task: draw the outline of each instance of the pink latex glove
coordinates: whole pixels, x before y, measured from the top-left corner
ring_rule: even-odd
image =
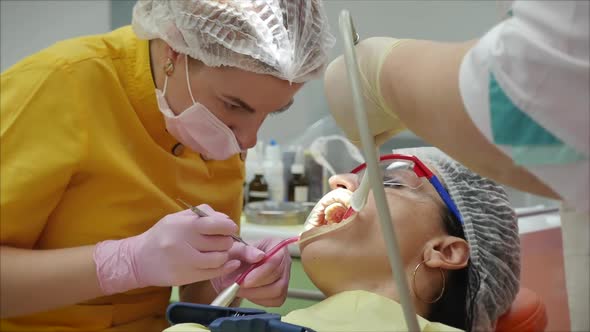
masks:
[[[228,235],[237,234],[238,226],[224,214],[215,211],[207,205],[200,205],[199,208],[210,216],[201,218],[190,210],[186,210],[166,216],[143,234],[120,240],[111,240],[100,242],[95,246],[94,257],[100,287],[106,295],[123,292],[128,290],[150,286],[169,286],[182,285],[209,279],[233,272],[241,265],[240,259],[230,258],[229,251],[235,241]]]
[[[270,307],[274,307],[281,306],[286,299],[290,275],[291,258],[286,246],[283,250],[277,253],[262,265],[251,271],[245,279],[237,295],[259,305]],[[212,285],[218,293],[222,290],[229,286],[251,265],[261,260],[264,256],[261,251],[267,252],[282,240],[269,238],[252,243],[252,246],[247,246],[236,241],[229,253],[230,259],[237,259],[243,262],[241,267],[233,272],[211,280]]]

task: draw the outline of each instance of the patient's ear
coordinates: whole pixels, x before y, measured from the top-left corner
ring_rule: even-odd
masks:
[[[447,270],[458,270],[466,267],[469,259],[469,248],[468,244],[465,240],[458,237],[450,236],[444,236],[428,241],[425,246],[423,254],[425,265],[431,268],[441,268]]]

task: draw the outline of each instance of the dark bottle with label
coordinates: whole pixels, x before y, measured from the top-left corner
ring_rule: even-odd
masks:
[[[308,202],[309,184],[307,179],[304,175],[304,166],[300,164],[294,164],[291,168],[292,177],[288,185],[288,200],[294,202]]]
[[[255,176],[253,180],[249,183],[248,188],[248,202],[265,201],[269,199],[269,194],[268,185],[263,175],[262,169],[257,169],[255,172]]]

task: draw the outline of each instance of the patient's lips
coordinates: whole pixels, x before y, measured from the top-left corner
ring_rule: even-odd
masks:
[[[352,194],[350,190],[343,188],[337,188],[326,194],[316,205],[308,217],[304,225],[304,232],[302,232],[299,244],[301,248],[314,239],[325,234],[332,232],[338,229],[343,229],[346,225],[351,223],[354,218],[343,219],[349,207]]]
[[[349,204],[352,192],[344,188],[338,188],[326,194],[316,205],[308,217],[304,225],[304,230],[306,231],[323,226],[338,224],[341,222]]]

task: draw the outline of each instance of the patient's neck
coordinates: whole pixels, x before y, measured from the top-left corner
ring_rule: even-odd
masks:
[[[309,276],[315,285],[328,297],[346,291],[363,290],[389,298],[401,304],[399,293],[396,286],[390,271],[379,269],[375,269],[371,271],[351,270],[345,272],[342,270],[336,271],[340,274],[337,276],[333,275],[332,271],[320,271],[308,272]],[[406,278],[409,286],[410,294],[416,313],[422,317],[426,317],[430,308],[428,304],[418,300],[415,296],[411,286],[411,271],[406,271]]]

